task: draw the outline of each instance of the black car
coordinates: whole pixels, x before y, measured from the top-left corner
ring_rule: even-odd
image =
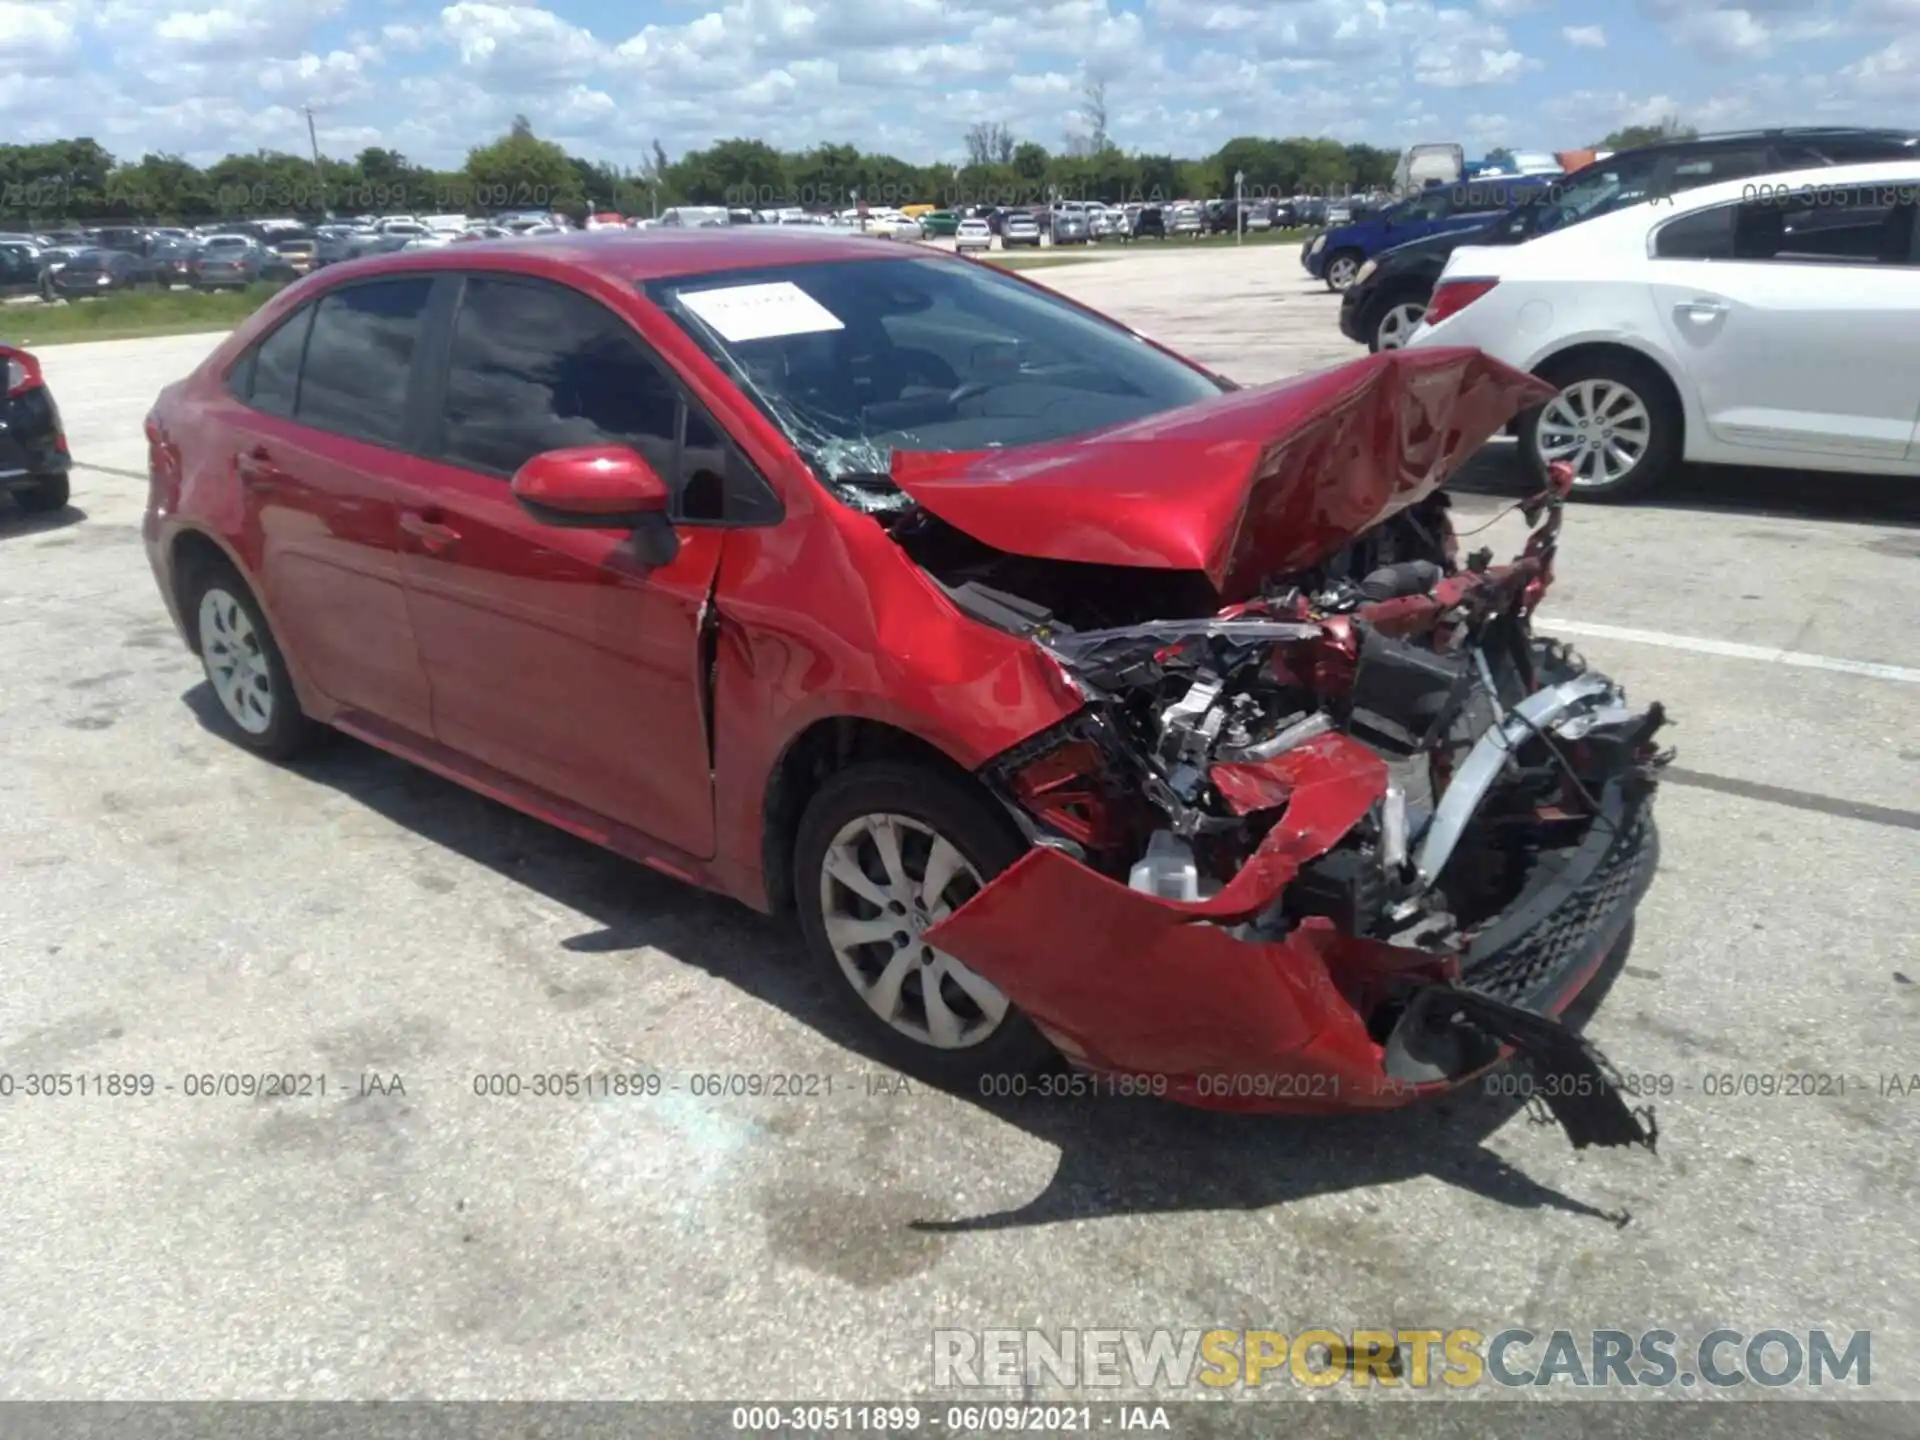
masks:
[[[1655,196],[1670,196],[1709,183],[1819,166],[1906,158],[1920,152],[1920,133],[1912,130],[1809,127],[1719,134],[1625,150],[1544,186],[1534,201],[1509,210],[1483,228],[1429,236],[1383,252],[1369,262],[1343,294],[1339,325],[1345,336],[1375,351],[1399,347],[1419,323],[1438,278],[1456,247],[1510,245]]]
[[[1165,213],[1162,205],[1150,204],[1141,207],[1133,219],[1130,233],[1133,238],[1149,238],[1166,239],[1168,233]]]
[[[0,361],[5,367],[5,394],[0,403],[0,492],[9,492],[22,510],[35,513],[56,511],[68,504],[70,458],[60,413],[35,357],[20,348],[0,343]]]
[[[158,238],[153,242],[148,259],[152,268],[154,283],[163,288],[192,284],[195,247],[191,242],[169,238]]]
[[[95,247],[106,250],[119,251],[144,256],[150,252],[153,238],[149,231],[135,227],[105,227],[88,232],[89,242]]]
[[[1249,228],[1254,213],[1264,207],[1265,201],[1208,200],[1204,209],[1203,224],[1206,234],[1232,234]]]
[[[155,283],[151,265],[138,256],[122,251],[95,248],[82,251],[71,258],[48,278],[54,298],[70,300],[127,291]]]
[[[41,274],[43,267],[38,246],[19,241],[0,241],[0,297],[39,294]]]

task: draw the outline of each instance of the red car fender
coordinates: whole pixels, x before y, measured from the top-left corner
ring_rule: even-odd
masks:
[[[729,531],[714,592],[718,618],[712,687],[717,859],[728,892],[757,909],[768,907],[764,828],[772,785],[792,747],[816,724],[846,720],[872,721],[925,743],[967,771],[1076,712],[1084,703],[1056,662],[1029,641],[991,629],[962,614],[869,516],[829,511],[810,525]]]

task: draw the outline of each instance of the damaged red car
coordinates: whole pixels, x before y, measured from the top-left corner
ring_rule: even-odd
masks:
[[[1065,1059],[1137,1090],[1221,1108],[1328,1112],[1404,1105],[1515,1057],[1554,1079],[1540,1088],[1576,1144],[1652,1143],[1652,1115],[1630,1107],[1605,1059],[1555,1018],[1624,941],[1658,858],[1652,811],[1663,717],[1532,627],[1552,574],[1566,480],[1524,504],[1531,536],[1519,556],[1464,553],[1449,520],[1448,476],[1547,388],[1471,350],[1397,351],[1280,384],[1243,389],[1056,293],[986,265],[853,237],[658,231],[392,255],[330,268],[285,290],[152,408],[146,544],[161,593],[240,742],[276,758],[338,728],[670,874],[797,918],[826,982],[901,1067],[958,1085]]]

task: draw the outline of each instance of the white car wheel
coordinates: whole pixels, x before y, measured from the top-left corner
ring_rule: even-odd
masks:
[[[1566,461],[1573,465],[1575,490],[1614,490],[1628,482],[1634,470],[1644,461],[1652,442],[1652,419],[1646,404],[1630,387],[1616,380],[1588,379],[1567,386],[1543,407],[1537,431],[1536,449],[1543,462]]]

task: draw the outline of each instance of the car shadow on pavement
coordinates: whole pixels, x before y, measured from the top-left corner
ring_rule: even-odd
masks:
[[[1524,1103],[1481,1083],[1434,1102],[1383,1114],[1322,1118],[1220,1114],[1153,1100],[1089,1097],[1002,1099],[961,1091],[948,1092],[1059,1150],[1059,1168],[1044,1191],[1015,1209],[965,1218],[928,1218],[911,1222],[914,1230],[946,1232],[1019,1228],[1123,1214],[1257,1209],[1428,1176],[1514,1209],[1550,1209],[1620,1225],[1627,1219],[1532,1180],[1489,1148],[1487,1138],[1522,1112]],[[598,927],[561,942],[573,956],[602,957],[611,971],[649,946],[778,1008],[833,1043],[871,1060],[867,1037],[820,988],[794,926],[647,869],[345,736],[287,768],[345,795],[423,838],[590,918]],[[1627,958],[1622,944],[1567,1016],[1577,1026],[1597,1006]],[[203,726],[224,737],[217,701],[203,682],[183,697]]]
[[[1799,469],[1684,465],[1654,494],[1614,508],[1718,511],[1766,517],[1859,522],[1890,526],[1920,528],[1920,494],[1909,477],[1833,473]],[[1524,498],[1536,489],[1513,442],[1497,440],[1480,450],[1448,483],[1449,490],[1495,497]],[[1575,501],[1573,514],[1607,508]]]
[[[1631,1215],[1591,1204],[1526,1175],[1488,1146],[1488,1138],[1525,1112],[1530,1123],[1558,1124],[1501,1089],[1515,1071],[1505,1066],[1441,1099],[1382,1113],[1316,1117],[1224,1114],[1153,1101],[975,1101],[984,1109],[1059,1148],[1060,1164],[1046,1191],[1013,1210],[956,1221],[922,1222],[915,1228],[948,1231],[1004,1229],[1118,1215],[1196,1210],[1258,1210],[1323,1195],[1429,1177],[1514,1210],[1551,1210],[1624,1227]],[[1564,1018],[1575,1029],[1583,1027],[1609,991],[1630,953],[1630,941],[1617,947]]]
[[[80,523],[88,517],[86,512],[70,504],[57,511],[32,513],[23,510],[10,499],[0,498],[0,541],[56,531]]]

